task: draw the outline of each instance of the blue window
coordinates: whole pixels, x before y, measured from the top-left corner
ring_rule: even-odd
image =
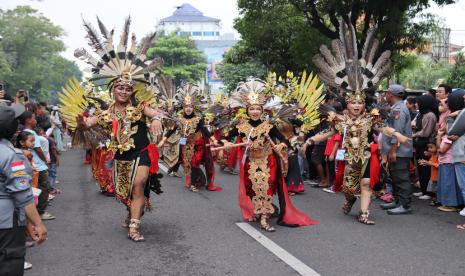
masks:
[[[195,32],[192,32],[192,36],[202,36],[202,32],[197,31],[193,31]]]
[[[215,32],[203,32],[203,35],[206,36],[215,36]]]
[[[216,32],[216,36],[219,36],[219,32]]]

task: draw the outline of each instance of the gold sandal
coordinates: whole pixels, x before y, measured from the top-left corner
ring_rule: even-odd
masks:
[[[141,222],[140,220],[136,219],[130,219],[129,229],[128,236],[129,239],[135,242],[141,242],[145,241],[145,239],[143,235],[141,235],[138,229],[139,229]]]
[[[266,215],[262,215],[260,221],[260,225],[261,229],[262,229],[268,232],[274,232],[276,231],[275,228],[268,223],[268,216]]]
[[[369,211],[367,210],[365,211],[360,211],[360,213],[358,217],[358,221],[361,223],[368,225],[375,225],[375,221],[369,219]]]

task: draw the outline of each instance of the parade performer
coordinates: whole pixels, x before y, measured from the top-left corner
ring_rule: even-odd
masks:
[[[277,125],[280,132],[281,132],[288,142],[289,147],[288,150],[288,172],[285,178],[288,188],[289,194],[293,195],[297,193],[304,193],[305,189],[302,177],[298,158],[299,150],[299,145],[298,143],[294,124],[298,124],[298,122],[290,123],[282,122]]]
[[[272,122],[266,118],[264,107],[270,96],[265,95],[266,83],[260,80],[251,80],[244,83],[240,83],[234,95],[234,101],[242,108],[237,111],[245,118],[232,129],[228,135],[229,140],[221,140],[226,147],[234,147],[245,143],[246,147],[241,147],[239,152],[240,162],[239,202],[244,220],[253,221],[259,219],[261,228],[266,231],[272,232],[276,229],[269,224],[269,219],[276,210],[272,203],[273,194],[278,193],[280,206],[278,224],[289,226],[304,226],[318,223],[294,207],[289,197],[284,178],[287,170],[286,139]],[[229,143],[232,139],[238,137],[236,145]]]
[[[167,173],[171,176],[176,177],[181,177],[178,172],[181,160],[181,152],[179,142],[181,137],[176,126],[177,124],[176,118],[168,117],[163,119],[163,124],[165,131],[165,135],[169,132],[174,131],[164,142],[159,144],[161,148],[161,159],[165,162],[168,167]],[[176,92],[174,81],[168,77],[164,76],[157,76],[158,97],[159,107],[168,114],[172,114],[176,113],[176,101],[174,97]]]
[[[149,129],[155,137],[162,134],[162,112],[152,107],[154,94],[148,85],[152,83],[154,78],[150,72],[159,67],[161,63],[158,59],[146,61],[147,50],[153,42],[155,34],[150,35],[144,39],[138,52],[136,37],[132,33],[130,46],[128,45],[130,20],[129,16],[125,22],[119,43],[115,49],[113,45],[113,30],[109,31],[97,17],[98,23],[103,39],[88,22],[84,22],[90,47],[98,54],[99,58],[94,58],[83,48],[75,50],[75,56],[85,60],[92,66],[93,77],[89,80],[108,80],[108,88],[112,98],[106,109],[96,104],[94,113],[85,119],[80,113],[77,117],[77,131],[83,133],[97,126],[103,129],[109,140],[106,147],[114,153],[113,169],[116,198],[126,205],[129,212],[127,224],[129,228],[128,237],[135,242],[144,241],[144,236],[140,233],[139,229],[146,199],[144,192],[147,186],[159,192],[159,188],[155,183],[158,179],[158,151],[155,145],[150,142]]]
[[[232,117],[232,112],[229,106],[229,100],[228,96],[224,94],[218,93],[211,104],[206,113],[206,118],[211,122],[210,124],[214,129],[213,133],[215,140],[227,139],[227,136],[231,128],[234,128],[237,122]],[[238,148],[225,148],[215,152],[214,156],[215,162],[219,165],[221,170],[230,174],[235,175],[239,174],[235,169],[238,162]]]
[[[361,54],[358,52],[355,29],[353,25],[340,21],[340,38],[332,41],[333,54],[324,44],[320,48],[321,54],[315,56],[313,60],[315,64],[320,70],[319,77],[329,86],[343,89],[347,91],[346,99],[348,114],[341,115],[331,114],[327,120],[334,125],[331,129],[318,134],[308,139],[306,144],[310,145],[327,139],[337,132],[341,134],[343,150],[339,150],[336,157],[337,160],[344,160],[345,164],[342,190],[346,196],[346,201],[342,209],[345,215],[349,213],[356,200],[356,195],[360,195],[361,205],[358,221],[364,224],[371,225],[376,224],[370,217],[369,208],[373,186],[379,182],[379,162],[377,145],[373,140],[373,132],[380,132],[390,137],[395,136],[401,143],[409,143],[409,139],[396,132],[392,128],[384,127],[383,120],[379,109],[374,108],[369,113],[365,109],[366,90],[376,87],[389,71],[390,65],[390,51],[384,51],[376,62],[374,58],[378,49],[379,41],[375,38],[376,28],[371,28]]]
[[[177,119],[178,123],[176,127],[168,132],[163,139],[158,145],[162,146],[178,129],[181,136],[179,143],[181,146],[181,162],[185,176],[185,186],[193,192],[198,192],[200,187],[205,184],[208,191],[220,191],[222,187],[214,186],[215,177],[213,157],[209,148],[209,144],[216,144],[217,142],[205,126],[205,120],[202,115],[197,114],[196,109],[201,110],[206,108],[206,102],[199,87],[191,84],[186,84],[177,90],[176,98],[182,110]],[[205,170],[205,175],[200,167],[203,163]]]

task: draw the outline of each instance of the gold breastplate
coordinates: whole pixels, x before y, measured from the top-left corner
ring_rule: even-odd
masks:
[[[344,142],[343,146],[346,150],[345,157],[345,161],[351,164],[356,163],[361,161],[363,163],[371,157],[370,148],[369,137],[373,124],[372,116],[369,114],[364,114],[354,119],[347,115],[344,115],[343,120],[336,125],[336,130],[344,136]]]
[[[249,147],[248,152],[249,158],[254,159],[258,159],[267,157],[272,151],[272,147],[266,136],[268,135],[273,126],[270,122],[264,122],[259,125],[255,128],[247,122],[243,122],[237,126],[238,132],[247,138],[250,137],[250,141],[251,143]],[[245,139],[244,142],[248,142]]]
[[[142,119],[143,117],[143,111],[145,106],[142,102],[138,106],[127,105],[124,111],[120,112],[117,112],[114,107],[114,103],[113,102],[108,110],[101,110],[100,108],[96,108],[95,115],[98,119],[98,124],[99,124],[105,127],[110,135],[110,141],[108,145],[109,149],[114,152],[118,151],[122,153],[135,147],[134,140],[130,137],[138,132],[138,126],[132,126],[132,124]],[[115,130],[114,129],[113,122],[117,122],[117,126]]]

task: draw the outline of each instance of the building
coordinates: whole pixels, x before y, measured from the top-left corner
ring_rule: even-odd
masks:
[[[170,34],[174,32],[180,35],[189,35],[191,39],[195,41],[197,48],[203,52],[207,58],[207,63],[208,67],[205,74],[205,80],[201,84],[212,93],[216,93],[221,91],[223,84],[217,72],[217,68],[223,59],[223,55],[226,51],[237,43],[233,34],[222,34],[221,29],[221,20],[215,18],[204,16],[202,12],[189,4],[185,3],[178,7],[176,9],[171,16],[161,19],[158,23],[156,28],[158,33],[165,34]]]
[[[213,18],[205,16],[200,11],[189,4],[186,3],[178,6],[171,16],[161,19],[157,25],[157,31],[160,33],[169,34],[173,32],[183,35],[187,34],[194,40],[216,40],[220,39],[220,19]]]

